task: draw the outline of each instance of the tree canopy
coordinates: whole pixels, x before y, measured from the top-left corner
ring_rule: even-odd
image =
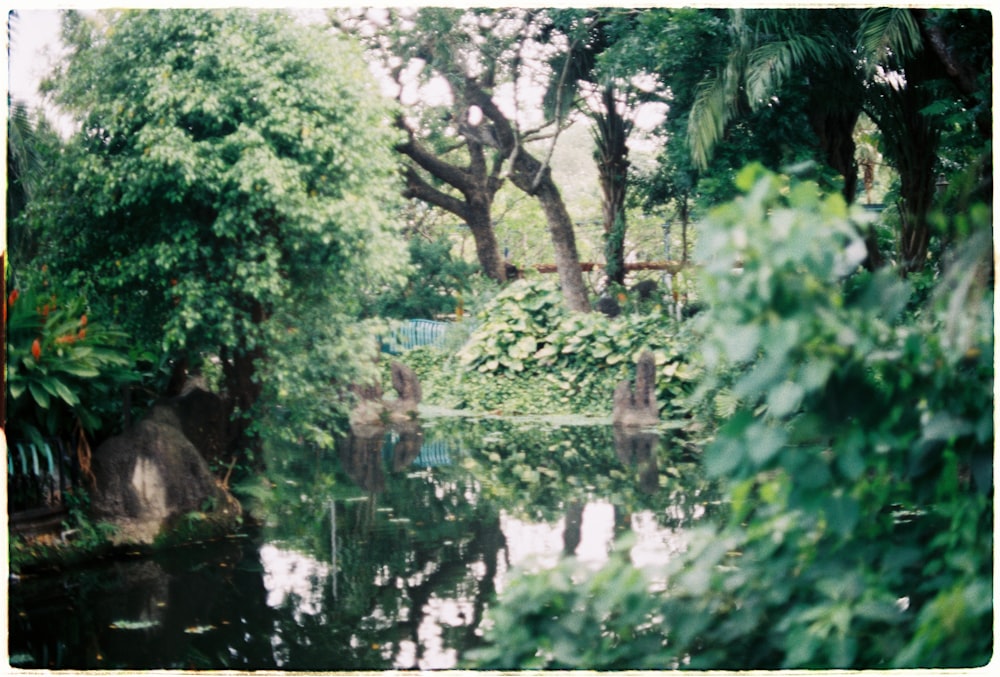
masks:
[[[397,238],[390,237],[397,186],[392,147],[398,140],[388,109],[356,46],[278,12],[172,10],[103,12],[92,18],[68,12],[62,33],[71,55],[45,85],[57,103],[75,115],[80,128],[64,149],[58,171],[50,178],[52,198],[33,206],[49,242],[46,255],[68,267],[63,272],[89,291],[90,300],[115,316],[145,344],[159,347],[182,364],[213,356],[220,361],[224,384],[243,412],[249,412],[269,383],[290,397],[288,377],[267,379],[259,370],[306,349],[310,355],[304,395],[354,371],[337,319],[359,314],[357,288],[374,283],[406,257]]]

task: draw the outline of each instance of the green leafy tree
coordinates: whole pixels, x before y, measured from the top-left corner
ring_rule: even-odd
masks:
[[[63,37],[71,55],[45,84],[57,103],[75,115],[79,125],[52,178],[53,200],[39,205],[32,216],[63,265],[141,341],[193,365],[208,357],[219,359],[224,387],[244,417],[265,397],[272,404],[283,399],[282,417],[298,404],[329,417],[336,385],[355,371],[349,326],[360,313],[358,289],[375,282],[401,259],[400,244],[389,234],[397,191],[392,146],[399,139],[389,123],[390,117],[357,47],[278,11],[105,11],[90,18],[72,11],[64,15]]]
[[[484,650],[467,656],[476,667],[624,669],[860,669],[984,666],[992,656],[993,492],[993,296],[988,249],[992,212],[988,203],[972,206],[951,265],[920,313],[907,313],[910,285],[889,271],[873,274],[857,269],[867,252],[855,222],[865,217],[839,194],[825,195],[815,183],[774,175],[756,165],[739,173],[741,197],[712,211],[699,241],[704,295],[711,307],[692,321],[700,325],[706,378],[690,404],[705,402],[714,433],[701,458],[706,475],[721,482],[730,504],[726,523],[691,530],[687,551],[663,565],[640,571],[629,562],[627,542],[602,570],[588,574],[572,559],[552,572],[517,579],[496,607]]]
[[[517,189],[538,200],[547,223],[565,302],[569,308],[584,312],[591,310],[582,276],[573,223],[546,156],[539,160],[530,142],[545,137],[549,121],[529,130],[521,123],[521,112],[512,113],[497,101],[523,106],[518,90],[533,77],[526,54],[537,48],[540,28],[533,11],[514,8],[499,10],[428,7],[412,12],[388,14],[391,20],[403,27],[377,28],[381,35],[389,35],[388,45],[379,45],[393,73],[399,74],[409,68],[419,74],[418,83],[433,81],[439,90],[444,86],[451,101],[445,106],[426,107],[417,102],[413,123],[403,121],[411,136],[397,149],[413,162],[407,172],[408,194],[454,213],[467,223],[475,236],[479,260],[488,276],[505,279],[492,221],[487,218],[498,190],[507,179]]]
[[[405,319],[416,318],[430,318],[453,313],[459,308],[464,295],[471,291],[475,274],[481,271],[479,267],[466,261],[454,258],[451,253],[452,243],[446,236],[431,241],[415,234],[409,239],[408,247],[412,267],[410,273],[399,287],[378,290],[371,303],[371,310],[376,317]]]

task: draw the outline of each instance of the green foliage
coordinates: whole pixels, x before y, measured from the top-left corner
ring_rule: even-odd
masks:
[[[473,333],[469,341],[457,355],[464,366],[475,368],[482,372],[501,373],[505,371],[517,372],[524,370],[526,361],[533,357],[539,349],[539,339],[555,328],[564,313],[558,285],[549,280],[533,282],[518,280],[511,284],[479,312],[481,323]]]
[[[750,669],[968,667],[986,664],[992,654],[992,468],[993,296],[986,280],[989,219],[979,221],[920,313],[907,314],[908,286],[891,275],[862,275],[847,285],[861,254],[854,224],[858,219],[838,196],[824,197],[815,184],[787,179],[750,166],[737,180],[744,196],[712,213],[702,235],[703,291],[711,309],[700,317],[701,352],[711,372],[698,394],[725,415],[704,453],[704,472],[724,483],[730,504],[728,524],[691,531],[688,551],[637,579],[628,562],[614,562],[595,574],[580,573],[571,560],[555,571],[521,581],[493,612],[485,652],[472,657],[478,667],[572,667]],[[613,644],[608,663],[586,651],[590,644],[627,632],[639,641]],[[558,581],[570,579],[582,590],[600,578],[623,587],[618,598],[602,587],[584,597]],[[568,627],[589,632],[576,640],[577,653],[565,651]],[[662,591],[639,598],[632,591],[644,586]],[[618,619],[633,619],[625,630]]]
[[[278,422],[332,428],[331,406],[344,382],[354,379],[363,333],[346,329],[362,313],[362,289],[379,285],[402,263],[401,241],[392,234],[392,209],[399,197],[393,146],[398,138],[387,109],[356,45],[279,12],[236,10],[139,10],[65,16],[64,34],[71,56],[46,84],[56,100],[83,124],[61,155],[46,187],[53,198],[29,207],[32,223],[50,243],[49,260],[58,261],[72,283],[84,285],[137,340],[160,356],[219,359],[225,386],[244,414],[257,403],[276,419],[266,426],[264,411],[255,416],[260,433],[281,430]]]
[[[7,329],[8,437],[30,439],[40,446],[44,437],[60,435],[68,439],[78,424],[89,434],[110,432],[121,422],[121,387],[137,380],[124,334],[108,328],[88,313],[88,305],[83,297],[56,287],[45,272],[11,291],[6,301],[8,322]]]
[[[68,510],[68,518],[61,524],[66,539],[25,539],[16,535],[11,536],[8,546],[9,565],[12,573],[20,574],[40,569],[69,566],[85,562],[112,550],[111,541],[117,527],[109,523],[93,520],[90,511],[90,496],[84,488],[76,487],[63,494],[63,501]]]
[[[550,416],[504,417],[443,417],[430,419],[423,427],[427,438],[441,437],[463,450],[460,467],[474,476],[484,499],[498,503],[510,516],[531,521],[556,521],[565,516],[566,505],[596,500],[606,501],[620,507],[624,515],[644,510],[658,510],[669,504],[677,526],[691,523],[704,516],[706,505],[716,497],[714,487],[706,480],[695,455],[679,436],[643,431],[643,442],[648,443],[641,454],[635,453],[627,438],[614,431],[612,426],[590,417]]]
[[[404,283],[389,289],[379,289],[371,305],[370,312],[375,317],[404,319],[419,318],[433,318],[454,313],[461,305],[463,297],[471,292],[474,277],[480,270],[478,266],[452,256],[452,244],[448,236],[442,236],[431,242],[419,236],[412,236],[408,243],[409,258],[411,265]]]
[[[493,628],[485,633],[490,645],[470,652],[465,657],[466,665],[476,667],[488,666],[497,670],[566,670],[581,669],[598,671],[637,668],[636,656],[647,656],[640,664],[652,669],[676,668],[676,665],[663,665],[658,662],[661,640],[656,631],[659,620],[650,601],[649,582],[642,572],[630,565],[626,550],[613,552],[609,561],[596,574],[581,562],[571,559],[557,567],[534,575],[515,578],[504,592],[503,604],[491,612]],[[565,620],[554,624],[553,618]]]
[[[671,321],[657,310],[645,315],[624,314],[612,319],[600,313],[577,313],[566,311],[561,305],[557,284],[547,280],[532,282],[521,280],[512,284],[480,312],[482,321],[458,355],[461,364],[484,373],[498,374],[536,368],[549,372],[570,371],[582,376],[633,364],[644,350],[653,350],[659,366],[681,359],[681,348],[673,341],[676,331],[670,334]]]
[[[643,350],[653,350],[658,369],[658,398],[675,417],[681,415],[681,399],[689,390],[694,373],[686,364],[687,333],[681,327],[654,308],[647,314],[625,314],[613,319],[598,313],[576,313],[565,310],[557,284],[550,280],[528,281],[519,279],[487,302],[478,314],[479,324],[470,332],[463,346],[454,353],[427,348],[412,350],[398,359],[414,368],[421,382],[425,401],[447,407],[520,414],[570,413],[603,416],[609,415],[614,388],[619,381],[634,378],[634,364]]]

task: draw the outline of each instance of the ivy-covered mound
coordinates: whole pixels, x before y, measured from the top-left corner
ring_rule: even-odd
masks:
[[[540,414],[581,414],[597,416],[610,416],[615,383],[634,377],[634,364],[645,349],[653,352],[657,367],[658,402],[667,403],[661,418],[668,419],[677,399],[687,391],[691,376],[685,360],[688,341],[683,326],[653,306],[611,318],[602,314],[572,312],[565,308],[556,282],[547,280],[517,280],[487,303],[475,318],[478,323],[460,349],[447,345],[441,348],[423,347],[408,352],[399,359],[414,369],[421,381],[425,402],[438,406],[481,412],[500,412],[507,415]]]

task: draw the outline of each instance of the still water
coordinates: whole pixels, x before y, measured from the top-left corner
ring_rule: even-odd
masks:
[[[695,521],[712,518],[718,505],[694,458],[677,438],[650,433],[627,435],[594,421],[467,419],[440,417],[418,424],[360,430],[327,455],[287,448],[268,457],[268,479],[237,488],[262,517],[261,525],[233,537],[143,557],[126,558],[54,576],[29,577],[10,586],[8,651],[13,667],[67,669],[146,669],[329,670],[445,669],[458,667],[464,651],[477,645],[487,610],[518,572],[552,566],[568,555],[599,566],[622,533],[632,532],[631,557],[638,564],[663,561],[683,547],[685,530]]]

